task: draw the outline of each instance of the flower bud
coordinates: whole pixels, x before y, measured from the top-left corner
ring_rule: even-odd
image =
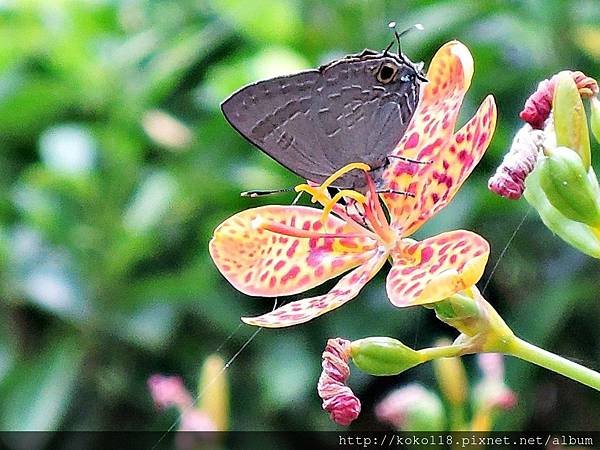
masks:
[[[383,399],[375,408],[375,413],[378,419],[389,424],[397,430],[410,431],[438,431],[444,429],[444,409],[442,403],[436,394],[417,383],[413,383],[392,392]]]
[[[536,168],[528,177],[526,181],[526,188],[524,195],[529,204],[535,208],[546,227],[570,245],[588,255],[596,258],[600,258],[600,237],[595,229],[583,223],[569,219],[550,203],[550,202],[541,186],[540,178],[540,173]],[[589,181],[594,184],[595,180],[595,176],[592,168],[590,168]]]
[[[350,349],[351,356],[355,365],[363,371],[372,375],[381,376],[398,374],[423,362],[423,359],[418,352],[406,346],[396,339],[385,337],[371,337],[352,342]]]
[[[336,423],[340,425],[346,426],[356,419],[360,413],[361,407],[360,401],[346,384],[350,374],[350,370],[348,365],[350,341],[339,338],[334,339],[329,339],[322,355],[322,372],[318,382],[317,390],[319,395],[323,401],[322,405],[323,409],[330,413],[330,418]]]
[[[180,376],[169,376],[158,374],[154,374],[148,378],[147,383],[150,393],[157,409],[165,409],[171,407],[176,407],[182,410],[187,408],[191,408],[193,404],[193,400],[191,395],[184,385],[183,380]]]
[[[540,179],[540,184],[550,203],[567,218],[593,226],[600,226],[600,205],[598,199],[598,193],[594,185],[588,177],[588,173],[579,155],[570,149],[562,147],[546,151],[549,155],[541,160],[538,168]]]
[[[483,353],[477,355],[477,362],[482,373],[482,378],[475,386],[473,394],[473,403],[475,412],[473,420],[473,431],[488,431],[491,427],[496,412],[512,409],[517,403],[518,399],[516,393],[509,388],[505,383],[504,378],[504,359],[502,355],[497,353]]]
[[[600,101],[597,97],[593,97],[590,101],[590,110],[591,114],[590,121],[591,130],[597,142],[600,143]]]
[[[576,83],[570,75],[566,72],[562,72],[558,74],[554,95],[552,112],[557,146],[562,146],[567,147],[575,151],[580,157],[587,172],[591,162],[591,157],[589,135],[587,124],[587,118],[581,97]]]
[[[587,76],[581,72],[563,71],[546,80],[541,81],[536,90],[527,100],[523,110],[520,114],[520,118],[531,125],[533,128],[542,129],[551,111],[556,87],[559,77],[570,77],[576,85],[579,95],[583,98],[588,98],[597,95],[599,91],[598,83],[592,78]]]
[[[509,151],[504,157],[494,176],[489,179],[488,184],[488,188],[493,192],[505,198],[513,200],[519,199],[522,195],[525,188],[525,179],[534,168],[537,160],[543,148],[545,137],[544,131],[532,128],[531,124],[526,124],[516,133]]]
[[[224,373],[225,363],[221,357],[217,355],[210,355],[203,364],[199,380],[198,392],[201,393],[199,409],[206,413],[219,431],[226,431],[228,427],[229,403],[229,397],[228,380]]]

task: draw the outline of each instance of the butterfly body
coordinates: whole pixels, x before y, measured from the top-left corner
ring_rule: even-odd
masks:
[[[321,183],[334,172],[352,162],[364,162],[372,168],[372,176],[377,182],[390,154],[405,132],[418,103],[420,84],[425,79],[420,66],[409,61],[406,57],[387,52],[383,53],[366,50],[359,54],[350,55],[315,69],[257,82],[240,89],[223,102],[221,106],[225,117],[239,133],[274,159],[298,175],[312,182]],[[353,171],[336,180],[333,187],[363,190],[365,183],[364,173]]]

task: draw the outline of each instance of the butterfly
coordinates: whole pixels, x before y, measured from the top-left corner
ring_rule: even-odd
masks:
[[[400,51],[396,54],[387,50],[382,52],[366,49],[362,53],[349,55],[314,69],[256,82],[241,88],[222,102],[221,107],[227,121],[245,138],[275,160],[296,174],[315,183],[322,183],[328,176],[350,163],[361,162],[370,166],[372,177],[379,188],[382,183],[381,175],[389,160],[389,155],[404,134],[418,104],[421,83],[427,80],[422,71],[423,63],[413,63]],[[351,171],[336,180],[332,186],[341,189],[364,190],[366,181],[362,171]]]

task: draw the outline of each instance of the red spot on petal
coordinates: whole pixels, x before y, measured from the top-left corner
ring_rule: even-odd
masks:
[[[299,244],[299,240],[295,240],[287,251],[286,254],[289,258],[292,258],[294,256],[296,249]]]
[[[333,260],[331,264],[333,269],[339,268],[343,266],[344,264],[344,260],[337,258]]]
[[[300,268],[297,266],[293,266],[281,279],[282,284],[286,284],[289,281],[295,278],[300,272]]]
[[[278,271],[279,270],[285,266],[285,261],[280,260],[280,261],[277,262],[274,267],[274,270]]]
[[[426,247],[422,250],[421,255],[421,264],[426,263],[430,260],[434,253],[433,249],[430,247]]]
[[[419,141],[419,137],[418,133],[415,132],[408,138],[404,146],[404,149],[409,149],[414,148],[418,145]],[[428,121],[428,117],[423,120]]]
[[[408,275],[415,271],[418,268],[415,266],[411,267],[408,267],[401,270],[400,273],[402,275]]]

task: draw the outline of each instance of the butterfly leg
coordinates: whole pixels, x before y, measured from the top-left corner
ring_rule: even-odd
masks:
[[[417,160],[409,158],[396,155],[388,155],[387,157],[388,161],[390,159],[399,159],[406,162],[418,164],[430,164],[434,162],[431,160],[427,160],[425,161],[421,160]]]
[[[392,189],[384,189],[375,191],[379,194],[392,194],[405,195],[403,196],[414,198],[415,194],[410,192],[394,190]]]

